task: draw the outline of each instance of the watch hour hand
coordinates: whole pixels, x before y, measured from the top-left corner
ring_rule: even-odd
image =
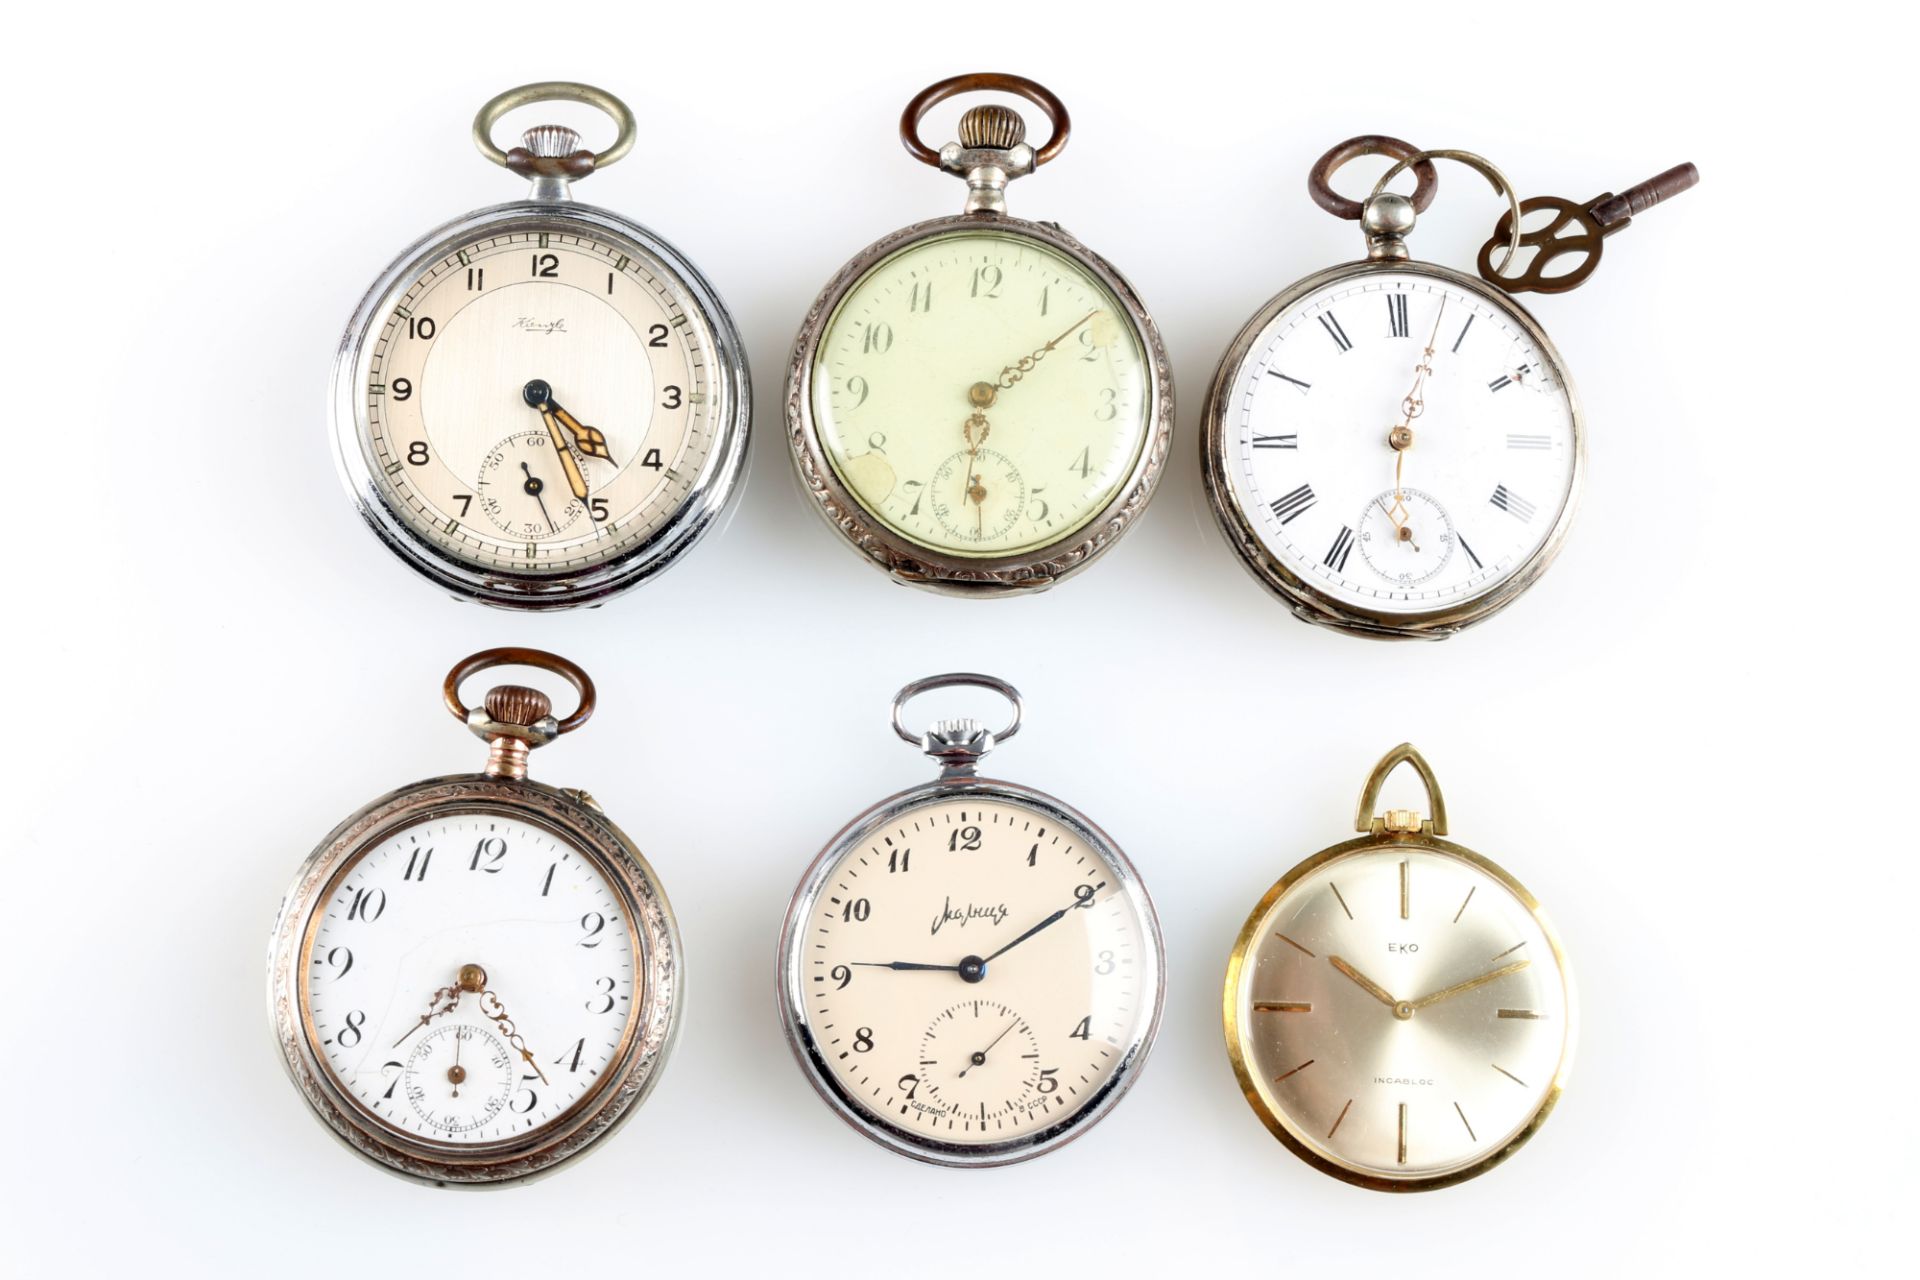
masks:
[[[1399,1002],[1390,993],[1367,977],[1337,955],[1329,955],[1329,961],[1334,968],[1382,1003],[1392,1008],[1398,1008]]]
[[[896,961],[894,962],[847,962],[856,967],[876,967],[899,971],[935,971],[958,972],[959,965],[949,965]]]

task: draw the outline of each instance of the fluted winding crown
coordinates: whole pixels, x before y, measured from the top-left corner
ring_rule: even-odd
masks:
[[[489,689],[484,704],[487,716],[496,722],[530,727],[551,715],[551,702],[547,695],[536,689],[514,685],[504,685]]]
[[[991,104],[971,108],[962,115],[959,124],[959,140],[963,148],[970,149],[982,148],[1008,150],[1024,141],[1025,127],[1023,118],[1011,108]]]

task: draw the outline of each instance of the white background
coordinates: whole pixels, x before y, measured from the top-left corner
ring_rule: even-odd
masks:
[[[1913,577],[1912,156],[1866,131],[1907,117],[1866,97],[1876,36],[1862,9],[1829,4],[1807,29],[1733,27],[1674,5],[663,6],[560,4],[53,7],[15,13],[5,87],[7,356],[4,816],[0,829],[0,1265],[13,1273],[567,1275],[741,1270],[969,1277],[1240,1262],[1274,1274],[1601,1272],[1646,1265],[1890,1262],[1913,1206]],[[735,519],[663,580],[597,611],[529,619],[451,601],[398,565],[358,523],[335,478],[324,409],[329,359],[362,288],[418,232],[522,188],[473,153],[467,122],[494,91],[552,76],[589,80],[627,97],[643,120],[636,154],[579,191],[658,230],[704,267],[741,322],[759,396],[752,472]],[[645,848],[673,897],[690,954],[691,1004],[678,1049],[645,1110],[591,1158],[531,1187],[482,1196],[417,1188],[358,1162],[313,1120],[284,1076],[266,1026],[263,944],[295,864],[341,815],[393,785],[478,765],[477,745],[438,707],[438,680],[458,656],[508,642],[557,648],[593,671],[603,704],[589,728],[537,757],[537,777],[591,789]],[[1309,204],[1305,169],[1333,141],[1373,130],[1488,154],[1528,193],[1589,197],[1691,158],[1705,181],[1615,239],[1585,288],[1530,302],[1574,370],[1591,433],[1585,504],[1563,557],[1523,601],[1481,630],[1439,645],[1372,645],[1300,625],[1249,579],[1212,529],[1199,484],[1196,416],[1217,356],[1253,309],[1296,277],[1359,252],[1358,234]],[[1181,403],[1173,465],[1141,527],[1088,574],[1041,598],[979,604],[893,587],[828,534],[791,481],[779,396],[791,335],[821,283],[856,250],[899,224],[959,209],[961,184],[910,161],[892,135],[901,104],[934,78],[989,66],[1042,78],[1074,111],[1072,147],[1010,196],[1015,214],[1061,221],[1130,274],[1166,333]],[[847,816],[928,771],[885,727],[886,698],[908,678],[956,667],[1001,673],[1028,694],[1030,725],[994,764],[1089,811],[1129,850],[1160,906],[1170,962],[1165,1024],[1136,1091],[1083,1141],[1027,1166],[969,1174],[912,1165],[860,1140],[815,1099],[783,1044],[771,995],[774,941],[804,864]],[[1436,1195],[1386,1198],[1322,1178],[1274,1143],[1239,1096],[1220,1041],[1218,988],[1234,933],[1272,879],[1346,830],[1368,766],[1403,738],[1425,750],[1448,792],[1457,837],[1502,861],[1546,903],[1574,959],[1585,1016],[1570,1092],[1535,1142],[1490,1176]],[[1463,268],[1500,208],[1479,178],[1449,169],[1415,252]]]

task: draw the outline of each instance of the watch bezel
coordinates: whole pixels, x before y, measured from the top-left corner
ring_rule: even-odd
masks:
[[[957,1168],[997,1167],[1029,1160],[1071,1142],[1104,1118],[1133,1085],[1158,1033],[1165,995],[1164,947],[1157,914],[1135,868],[1118,845],[1085,815],[1045,792],[1002,780],[977,777],[939,778],[887,797],[856,816],[834,836],[808,866],[787,908],[776,955],[776,997],[787,1041],[808,1081],[841,1119],[864,1136],[890,1151],[926,1163]],[[943,1142],[896,1124],[864,1103],[834,1072],[812,1034],[805,1005],[804,970],[798,951],[804,941],[803,929],[839,860],[918,806],[969,800],[1000,802],[1035,812],[1046,821],[1069,831],[1106,860],[1142,927],[1143,946],[1151,953],[1141,970],[1153,976],[1152,1008],[1130,1043],[1122,1047],[1113,1074],[1079,1107],[1033,1133],[993,1143],[965,1144]]]
[[[1082,570],[1115,544],[1138,520],[1163,475],[1175,421],[1171,367],[1158,329],[1133,287],[1111,264],[1058,226],[986,211],[932,219],[904,227],[870,244],[842,266],[816,298],[794,340],[785,390],[788,437],[797,477],[816,511],[852,548],[900,582],[950,594],[980,596],[1043,590]],[[841,481],[819,432],[812,410],[813,366],[828,322],[850,291],[881,261],[915,244],[959,231],[1029,238],[1072,260],[1117,298],[1146,359],[1151,393],[1144,437],[1128,475],[1105,504],[1071,532],[1043,545],[1003,556],[975,557],[944,553],[906,537],[875,516]]]
[[[454,594],[492,605],[529,610],[561,609],[600,603],[647,581],[679,561],[724,515],[743,487],[751,422],[751,387],[744,347],[728,310],[706,278],[674,247],[640,224],[599,207],[566,201],[519,200],[476,210],[433,229],[402,251],[367,290],[346,327],[332,367],[330,401],[336,463],[341,479],[363,520],[385,546],[412,569]],[[369,430],[363,388],[376,339],[375,325],[424,270],[479,234],[510,226],[607,236],[623,240],[652,259],[685,290],[691,322],[701,327],[710,346],[713,447],[676,511],[653,532],[611,559],[587,567],[549,574],[511,572],[472,565],[419,536],[389,501],[364,446]]]
[[[1207,502],[1223,535],[1248,571],[1302,620],[1350,634],[1386,639],[1440,639],[1477,625],[1508,607],[1545,572],[1559,553],[1578,507],[1585,468],[1585,429],[1580,402],[1563,359],[1543,328],[1522,306],[1477,279],[1423,260],[1345,262],[1302,278],[1269,300],[1243,326],[1217,365],[1202,415],[1201,459]],[[1566,396],[1571,416],[1572,464],[1566,499],[1545,539],[1505,579],[1464,600],[1426,611],[1409,612],[1375,609],[1334,596],[1303,577],[1264,544],[1253,517],[1237,503],[1229,470],[1238,463],[1233,453],[1237,436],[1231,421],[1246,364],[1267,325],[1308,296],[1336,282],[1383,274],[1427,276],[1468,291],[1510,315],[1532,341]]]
[[[314,1114],[338,1140],[369,1162],[398,1176],[438,1186],[490,1186],[536,1178],[583,1153],[626,1122],[651,1091],[671,1050],[684,1001],[684,962],[674,915],[654,873],[631,840],[604,816],[560,790],[538,782],[467,774],[428,779],[387,793],[340,823],[306,858],[283,901],[270,942],[268,995],[271,1021],[284,1066]],[[344,1087],[316,1049],[303,995],[304,960],[314,925],[336,884],[364,853],[402,829],[436,818],[476,813],[507,816],[551,832],[588,857],[624,903],[641,986],[615,1056],[599,1083],[552,1120],[521,1136],[486,1144],[441,1143],[393,1129],[370,1112]]]

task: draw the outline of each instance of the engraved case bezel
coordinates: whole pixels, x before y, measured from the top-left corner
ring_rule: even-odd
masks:
[[[1057,225],[982,211],[933,219],[899,229],[866,247],[839,270],[815,300],[795,340],[785,389],[788,436],[798,479],[816,511],[848,544],[897,581],[953,595],[980,596],[1043,590],[1087,567],[1136,523],[1163,475],[1175,421],[1171,367],[1157,327],[1130,283],[1109,263]],[[1009,555],[976,558],[944,553],[899,534],[876,516],[839,480],[812,411],[813,370],[828,321],[851,290],[881,261],[918,243],[958,232],[1026,237],[1075,262],[1117,298],[1146,358],[1151,393],[1145,435],[1130,473],[1108,502],[1076,530],[1050,543]]]
[[[307,857],[284,899],[269,945],[268,1003],[276,1040],[286,1070],[315,1115],[343,1144],[368,1161],[398,1176],[439,1186],[489,1186],[534,1178],[583,1153],[626,1121],[654,1087],[676,1036],[684,1000],[684,959],[672,910],[651,868],[629,838],[595,809],[559,789],[534,781],[465,774],[425,780],[383,795],[342,822]],[[489,1144],[437,1143],[384,1125],[345,1090],[315,1050],[300,983],[312,927],[338,881],[361,855],[401,829],[423,822],[476,813],[508,816],[552,832],[589,858],[624,901],[642,982],[616,1056],[597,1085],[559,1116],[524,1135]]]
[[[787,909],[776,958],[776,996],[788,1043],[809,1082],[840,1118],[857,1131],[890,1151],[927,1163],[956,1168],[997,1167],[1032,1159],[1074,1140],[1105,1116],[1134,1083],[1156,1036],[1161,1020],[1165,987],[1164,948],[1157,914],[1132,864],[1112,839],[1080,812],[1044,792],[1002,780],[967,776],[939,778],[885,798],[851,820],[809,865]],[[969,800],[999,802],[1027,810],[1070,832],[1106,860],[1142,927],[1143,945],[1150,953],[1141,971],[1152,979],[1151,1011],[1130,1043],[1122,1047],[1118,1063],[1109,1079],[1077,1109],[1033,1133],[992,1143],[966,1144],[944,1142],[896,1124],[867,1106],[832,1069],[811,1028],[805,1004],[804,925],[816,908],[838,861],[914,809],[930,803],[950,804]]]
[[[704,276],[678,250],[641,225],[604,209],[565,200],[529,199],[479,209],[432,230],[404,250],[376,280],[360,302],[343,335],[333,366],[330,397],[336,461],[342,481],[362,518],[384,545],[415,571],[458,596],[516,609],[548,610],[600,603],[648,580],[679,561],[719,521],[744,486],[751,418],[751,386],[744,348],[729,311]],[[377,333],[374,328],[425,269],[486,232],[540,230],[621,240],[657,265],[683,289],[692,323],[702,326],[711,354],[713,447],[676,512],[652,533],[609,561],[553,574],[520,573],[477,567],[424,540],[387,501],[365,446],[370,433],[364,389]]]
[[[1523,307],[1475,278],[1430,262],[1387,260],[1344,263],[1307,276],[1269,300],[1247,322],[1223,356],[1210,387],[1202,419],[1201,457],[1207,502],[1221,531],[1248,571],[1304,621],[1350,634],[1386,639],[1442,639],[1485,621],[1512,603],[1545,572],[1561,549],[1578,505],[1585,466],[1585,430],[1579,399],[1556,347],[1538,322]],[[1508,577],[1468,599],[1428,611],[1398,612],[1372,608],[1336,597],[1301,576],[1262,542],[1254,518],[1237,503],[1228,470],[1237,466],[1235,416],[1248,360],[1267,325],[1311,294],[1330,285],[1382,274],[1426,276],[1468,291],[1512,317],[1530,339],[1566,395],[1571,416],[1572,466],[1566,500],[1546,538]]]

